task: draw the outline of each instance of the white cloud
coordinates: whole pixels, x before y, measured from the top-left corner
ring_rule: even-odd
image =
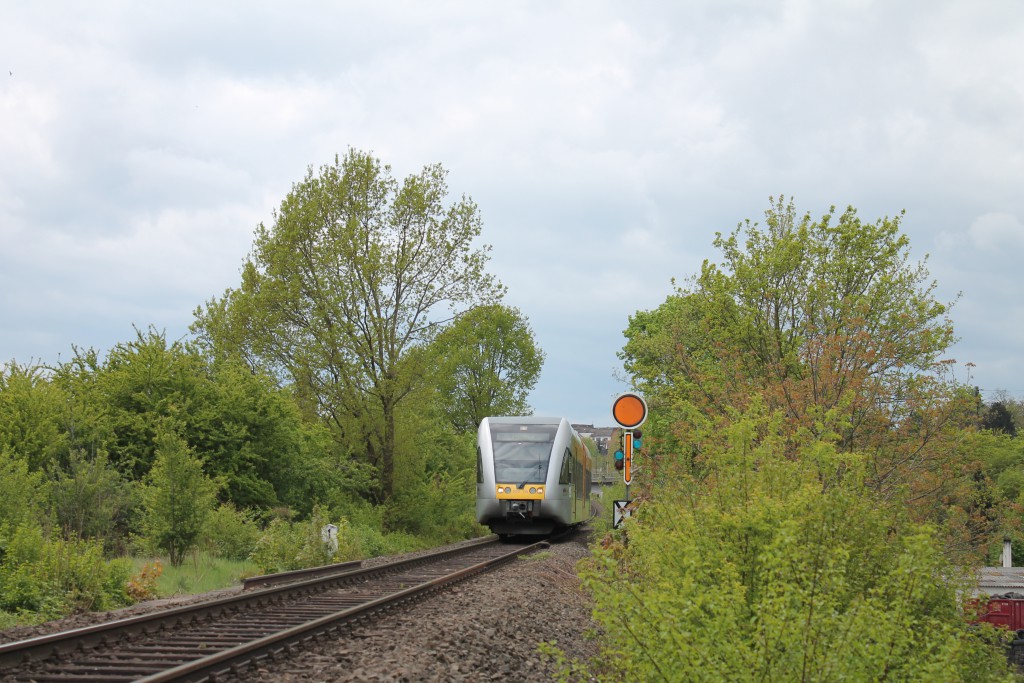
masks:
[[[589,422],[608,412],[587,396],[614,395],[619,387],[608,378],[629,312],[658,305],[671,290],[670,277],[684,279],[710,256],[713,233],[762,214],[769,194],[794,195],[800,211],[854,204],[867,219],[909,209],[905,225],[916,248],[935,247],[932,267],[945,287],[966,292],[956,320],[965,344],[986,362],[1012,368],[1015,348],[985,342],[993,335],[1016,340],[1024,327],[1010,311],[1024,205],[1024,80],[1024,12],[1016,2],[759,1],[506,3],[179,3],[174,6],[112,3],[60,6],[45,1],[6,8],[0,31],[0,235],[12,247],[0,251],[1,357],[50,357],[74,343],[101,346],[123,339],[131,323],[186,326],[193,307],[235,283],[257,221],[266,221],[293,183],[349,146],[372,150],[403,176],[436,161],[447,166],[452,194],[470,193],[480,204],[495,269],[552,352],[536,400]],[[621,266],[623,253],[636,251],[635,268]]]
[[[982,215],[971,223],[968,234],[972,246],[980,251],[1008,253],[1024,247],[1024,223],[1016,216],[1008,213],[995,212]],[[1014,257],[1018,258],[1021,252],[1017,251]]]
[[[995,258],[1000,262],[1007,258],[1011,263],[1019,260],[1020,250],[1024,245],[1024,222],[1014,214],[1003,212],[990,212],[979,216],[972,221],[964,232],[943,231],[937,238],[937,243],[941,249],[955,253],[959,259],[970,258],[972,253],[978,253],[983,260]]]

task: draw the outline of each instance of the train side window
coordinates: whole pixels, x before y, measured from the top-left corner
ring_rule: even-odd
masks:
[[[481,448],[477,445],[477,483],[480,484],[484,483],[483,468],[482,453]]]
[[[567,485],[572,483],[572,465],[573,459],[569,449],[567,447],[563,456],[562,465],[559,477],[559,484],[563,484]]]
[[[575,466],[575,477],[577,481],[582,480],[582,462],[578,460],[574,462]],[[577,489],[577,497],[583,498],[584,494],[583,487],[579,486]]]

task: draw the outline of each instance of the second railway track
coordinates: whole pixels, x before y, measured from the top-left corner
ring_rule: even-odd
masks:
[[[365,569],[358,569],[193,605],[13,643],[0,645],[0,673],[5,681],[67,682],[74,681],[190,681],[215,680],[218,674],[236,670],[322,634],[338,632],[347,623],[415,599],[548,544],[512,545],[486,540],[479,543]]]

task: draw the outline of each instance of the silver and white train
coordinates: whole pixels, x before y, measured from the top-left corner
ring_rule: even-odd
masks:
[[[483,419],[478,429],[477,466],[477,520],[503,538],[515,535],[545,535],[586,521],[592,517],[590,494],[592,459],[582,440],[565,418],[519,417],[488,417]]]

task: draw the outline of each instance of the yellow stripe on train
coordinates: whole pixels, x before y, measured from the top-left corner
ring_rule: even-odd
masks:
[[[501,500],[507,499],[516,500],[540,500],[544,499],[545,485],[531,484],[523,485],[521,489],[518,484],[507,484],[503,483],[496,486],[496,497]]]

